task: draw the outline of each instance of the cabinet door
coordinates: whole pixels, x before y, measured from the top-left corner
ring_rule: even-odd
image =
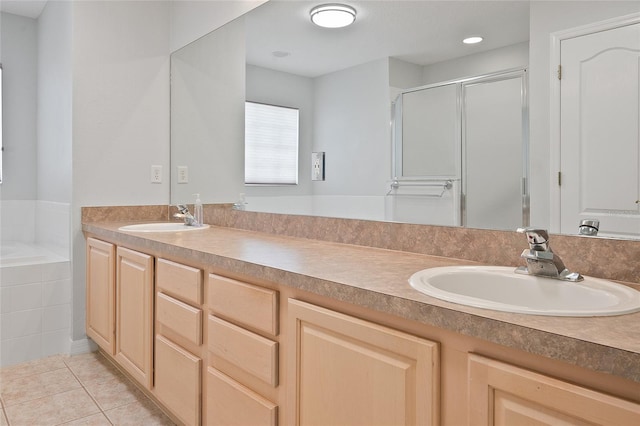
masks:
[[[288,310],[289,373],[287,377],[287,385],[290,390],[287,411],[289,425],[438,425],[439,417],[439,365],[438,344],[404,333],[296,300],[289,299]]]
[[[87,238],[86,293],[86,334],[92,339],[106,352],[113,355],[115,347],[115,318],[114,297],[115,281],[114,277],[115,271],[115,245],[91,238]]]
[[[497,361],[471,354],[469,358],[469,413],[470,425],[614,425],[619,426],[640,424],[640,404],[635,403],[617,398]]]
[[[142,384],[150,389],[152,384],[152,352],[153,336],[152,332],[153,310],[153,257],[148,255],[120,247],[117,247],[116,301],[116,349],[115,358],[128,372]]]
[[[200,425],[201,403],[201,370],[202,360],[161,336],[156,336],[155,359],[155,392],[159,399],[182,421],[188,425]]]

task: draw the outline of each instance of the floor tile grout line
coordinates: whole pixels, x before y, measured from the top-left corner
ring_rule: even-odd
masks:
[[[9,418],[8,417],[5,404],[4,402],[4,398],[1,397],[1,391],[0,394],[0,407],[2,410],[2,415],[4,418],[6,422],[7,426],[10,426]],[[2,388],[0,385],[0,392]]]
[[[83,390],[84,390],[94,403],[98,409],[100,413],[104,416],[111,425],[113,425],[113,424],[103,409],[98,402],[94,397],[88,390],[85,385],[82,381],[69,366],[65,361],[66,368],[67,367],[71,373],[76,379],[80,384]],[[73,419],[76,420],[80,420],[78,419]],[[87,417],[89,416],[84,416]]]
[[[69,393],[81,390],[81,388],[72,388],[74,389],[70,389],[41,397],[33,400],[29,400],[15,405],[17,406],[31,403],[39,399],[45,399],[68,393]],[[88,416],[83,416],[83,417],[72,419],[67,421],[67,422],[71,422]],[[11,421],[9,421],[9,417],[5,411],[6,418],[9,425],[10,426],[11,425]],[[92,414],[93,415],[98,414],[97,412]],[[63,424],[65,423],[60,423]]]
[[[42,371],[30,372],[27,368],[27,375],[16,377],[10,381],[21,379],[44,374],[66,369],[76,381],[79,386],[73,389],[69,389],[41,397],[43,398],[50,397],[72,391],[82,389],[85,393],[95,405],[99,411],[88,415],[68,420],[66,422],[72,422],[81,420],[89,417],[98,415],[99,412],[106,420],[108,424],[113,425],[114,423],[107,414],[107,411],[121,408],[131,404],[135,404],[135,401],[128,404],[123,404],[104,410],[89,390],[86,383],[76,374],[72,368],[73,362],[71,356],[59,356],[63,366],[58,367],[55,363],[50,366],[45,365],[46,369]],[[163,416],[168,416],[155,400],[142,392],[145,402],[137,401],[144,406],[148,403],[156,410],[160,412]],[[111,360],[99,352],[97,352],[97,356],[91,358],[100,362],[100,360],[106,361],[110,365],[114,367],[116,372],[122,373],[121,369]],[[0,408],[2,411],[2,415],[8,426],[12,426],[7,413],[7,406],[0,392]],[[134,387],[138,387],[133,382],[126,374],[122,374],[121,379],[132,383]],[[26,403],[33,400],[20,402],[19,404]],[[114,375],[113,377],[120,379],[119,376]],[[171,424],[174,424],[170,417],[169,418]],[[34,364],[37,370],[38,365]]]
[[[112,359],[104,355],[98,349],[95,353],[116,369],[122,376],[124,380],[133,384],[131,385],[137,388],[137,386]],[[166,414],[164,409],[160,407],[158,403],[147,395],[146,395],[144,391],[140,390],[145,400],[151,404],[165,416],[170,420],[172,424],[175,424],[171,418]],[[134,403],[124,404],[117,407],[114,407],[106,411],[108,411],[117,408],[123,407]],[[107,418],[107,414],[103,411],[104,414]]]
[[[10,424],[5,407],[3,402],[1,398],[0,399],[0,407],[2,410],[2,415],[4,418],[7,425],[8,426],[10,426]]]
[[[64,367],[59,367],[43,371],[35,372],[27,374],[26,375],[13,378],[9,379],[8,380],[3,378],[3,381],[9,382],[13,382],[13,381],[27,378],[42,374],[48,373],[66,368],[68,368],[66,364],[64,364]],[[1,377],[2,373],[0,373]]]
[[[102,407],[87,388],[85,384],[73,371],[69,365],[65,363],[65,364],[70,371],[73,376],[77,379],[81,386],[89,396],[96,405],[100,411],[110,424],[114,425],[106,412],[109,411],[127,406],[136,403],[132,402],[126,403],[112,407],[107,410],[103,409]],[[120,378],[113,376],[120,380],[124,380],[128,382],[132,381],[125,375],[108,359],[101,354],[98,355],[111,365],[116,368],[116,371],[121,374]],[[153,404],[157,408],[164,414],[166,415],[162,409],[151,399],[149,398],[143,393],[145,400]]]
[[[98,414],[102,414],[110,425],[114,425],[113,424],[103,413],[96,413],[92,414],[75,419],[70,420],[65,422],[54,425],[52,426],[63,426],[71,422],[79,421],[80,420],[89,418]]]
[[[7,408],[10,407],[27,403],[39,399],[48,397],[64,393],[74,389],[67,389],[65,390],[59,391],[49,394],[36,397],[31,399],[21,400],[18,402],[12,402],[11,404],[7,404],[7,402],[2,399],[2,405],[5,415],[8,421]],[[62,368],[56,368],[52,370],[45,371],[38,373],[26,376],[20,377],[13,380],[19,380],[23,378],[30,377],[38,375],[50,373],[55,371],[66,370],[70,371],[66,365]],[[82,384],[77,379],[78,385],[82,386]]]

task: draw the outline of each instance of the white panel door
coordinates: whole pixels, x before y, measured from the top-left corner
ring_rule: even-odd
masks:
[[[581,219],[600,219],[600,235],[640,237],[640,179],[639,174],[640,152],[639,126],[640,78],[640,24],[634,24],[561,41],[562,78],[560,83],[561,97],[561,169],[562,177],[560,189],[561,233],[576,233]]]

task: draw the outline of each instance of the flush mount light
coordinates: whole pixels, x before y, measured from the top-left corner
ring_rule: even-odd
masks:
[[[338,28],[345,27],[352,24],[355,20],[356,16],[356,12],[354,8],[350,6],[342,4],[325,4],[314,7],[310,12],[311,21],[316,25],[327,28]]]
[[[465,38],[463,41],[464,44],[475,44],[479,43],[483,41],[483,38],[479,36],[473,36],[471,37]]]

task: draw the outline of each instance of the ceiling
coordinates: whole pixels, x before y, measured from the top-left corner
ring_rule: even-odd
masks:
[[[386,57],[393,57],[420,65],[426,65],[526,41],[529,37],[529,1],[450,0],[446,1],[426,0],[395,0],[343,1],[357,10],[356,22],[348,28],[326,29],[317,27],[310,22],[309,13],[312,7],[330,1],[271,0],[245,15],[247,24],[247,61],[252,64],[309,77],[313,77]],[[0,0],[1,11],[37,19],[48,0]],[[482,35],[485,40],[478,45],[463,45],[460,40],[470,35]],[[288,56],[276,57],[272,52],[286,52]]]
[[[385,57],[393,57],[421,65],[426,65],[529,40],[529,1],[438,1],[428,0],[414,1],[398,0],[356,1],[346,0],[342,2],[352,6],[358,11],[355,23],[349,27],[338,29],[328,29],[317,27],[310,22],[309,11],[313,6],[327,2],[319,1],[272,0],[245,15],[247,26],[247,61],[252,64],[309,77],[313,77]],[[463,45],[462,39],[471,35],[482,35],[485,41],[477,45]],[[275,57],[272,52],[288,52],[289,56]]]

